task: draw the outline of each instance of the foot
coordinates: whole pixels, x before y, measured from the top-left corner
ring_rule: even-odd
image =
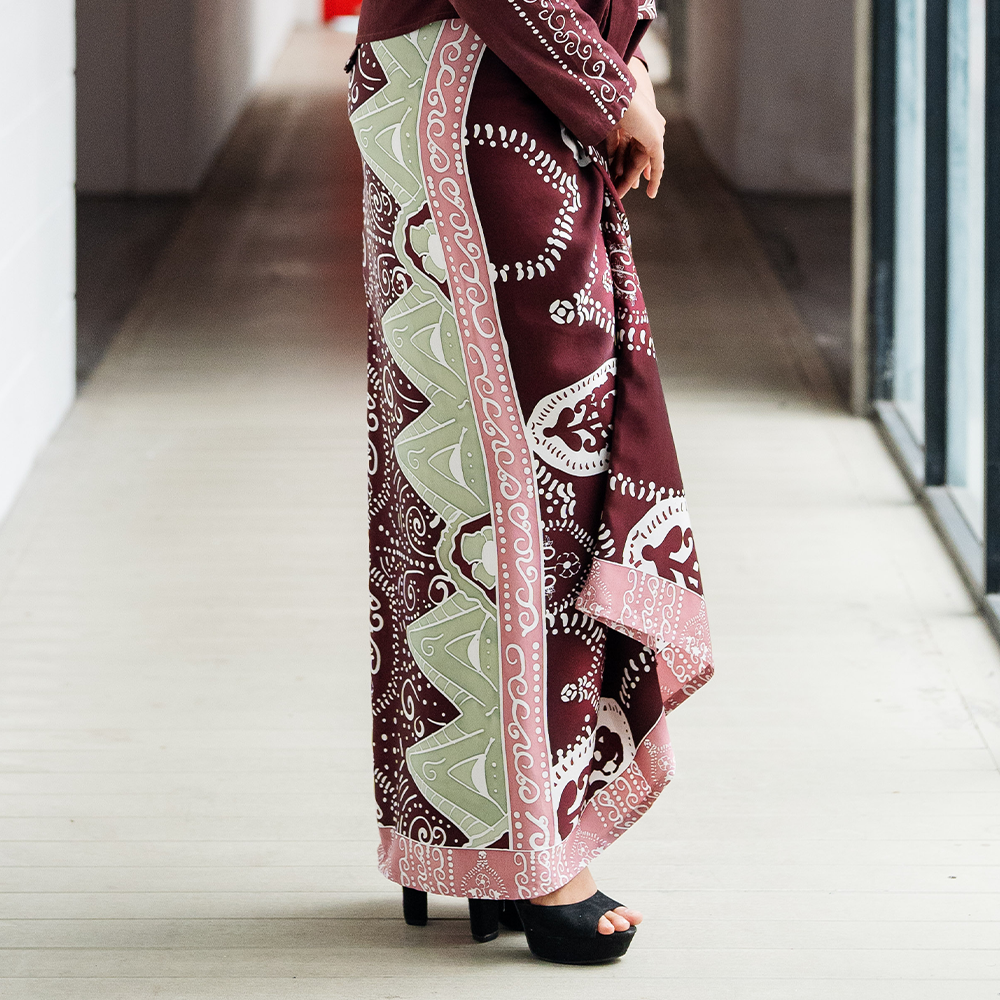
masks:
[[[584,868],[581,872],[565,885],[552,893],[532,899],[534,905],[553,906],[577,903],[589,898],[597,891],[596,883],[588,868]],[[631,926],[638,925],[643,919],[642,914],[635,910],[622,906],[604,914],[599,921],[597,930],[600,934],[610,935],[618,931],[625,931]]]

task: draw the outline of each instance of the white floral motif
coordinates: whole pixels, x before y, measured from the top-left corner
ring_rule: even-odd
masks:
[[[572,323],[576,315],[573,303],[568,300],[554,300],[550,305],[549,309],[552,320],[558,324],[563,325],[567,325]]]
[[[579,572],[581,565],[580,557],[574,552],[561,554],[557,559],[555,565],[559,576],[565,579],[570,579]]]
[[[588,674],[576,680],[568,683],[561,689],[560,700],[565,703],[574,702],[589,702],[596,707],[599,701],[600,693],[592,675]]]
[[[569,325],[575,321],[581,326],[585,323],[592,323],[609,334],[615,333],[615,318],[612,310],[592,294],[599,277],[606,291],[610,292],[610,271],[607,267],[602,271],[600,267],[597,246],[592,255],[587,282],[584,287],[574,294],[574,301],[563,299],[554,300],[549,306],[550,318],[559,325]]]

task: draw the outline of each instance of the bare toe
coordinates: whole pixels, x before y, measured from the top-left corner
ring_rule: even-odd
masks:
[[[616,928],[607,915],[605,915],[600,918],[598,925],[598,932],[603,935],[610,935],[614,933]]]
[[[641,923],[643,919],[643,915],[638,911],[629,908],[625,906],[616,907],[615,913],[620,915],[626,919],[630,925],[637,925]]]
[[[608,911],[604,916],[614,927],[615,931],[627,931],[631,925],[629,920],[617,911]]]

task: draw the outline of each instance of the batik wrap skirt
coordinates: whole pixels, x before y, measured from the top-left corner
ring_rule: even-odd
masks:
[[[351,80],[351,120],[364,160],[365,278],[369,306],[370,564],[375,784],[382,873],[400,884],[444,895],[485,898],[532,898],[562,886],[642,815],[674,774],[665,715],[710,678],[712,661],[699,569],[646,314],[631,255],[626,219],[597,150],[582,146],[461,20],[448,20],[396,38],[360,46]]]

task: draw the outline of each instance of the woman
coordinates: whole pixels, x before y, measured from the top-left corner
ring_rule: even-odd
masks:
[[[370,309],[369,390],[374,746],[381,871],[403,886],[407,921],[426,922],[426,892],[469,898],[475,938],[496,937],[498,920],[524,927],[534,954],[559,963],[603,961],[624,955],[642,915],[598,892],[586,864],[644,813],[674,772],[664,715],[706,682],[713,670],[699,569],[620,195],[644,179],[653,198],[662,176],[664,124],[636,47],[656,10],[648,0],[365,0],[351,70],[351,119],[365,164],[365,278]]]

